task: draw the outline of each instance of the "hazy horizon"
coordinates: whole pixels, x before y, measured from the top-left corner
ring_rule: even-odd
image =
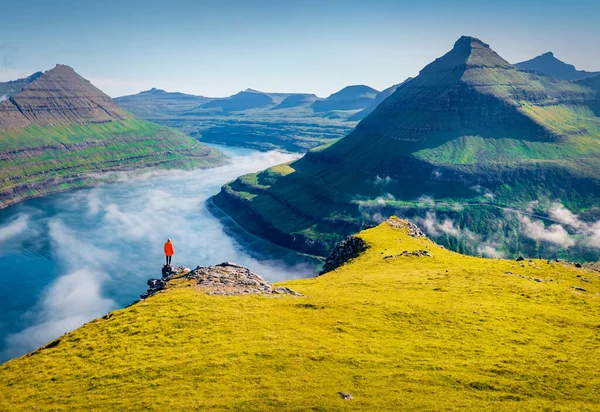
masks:
[[[170,3],[131,1],[124,4],[111,0],[99,3],[65,0],[49,3],[36,0],[26,3],[0,0],[0,5],[6,16],[22,16],[4,21],[1,28],[10,35],[0,42],[0,81],[6,81],[49,69],[58,63],[69,65],[113,98],[154,88],[212,97],[228,96],[248,88],[269,92],[293,92],[312,93],[325,97],[350,84],[363,84],[382,90],[418,73],[423,66],[447,52],[462,34],[480,38],[511,63],[527,60],[552,50],[557,58],[581,70],[600,71],[600,47],[596,41],[600,33],[597,17],[600,13],[600,4],[596,1],[556,2],[549,4],[538,0],[525,2],[510,1],[495,4],[467,1],[451,4],[440,1],[427,1],[418,4],[387,0],[348,4],[339,0],[274,2],[269,0],[244,2],[237,0],[218,2],[181,0]]]

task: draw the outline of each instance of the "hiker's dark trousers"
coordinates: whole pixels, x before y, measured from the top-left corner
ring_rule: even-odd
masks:
[[[166,264],[169,265],[171,264],[172,256],[166,256]]]

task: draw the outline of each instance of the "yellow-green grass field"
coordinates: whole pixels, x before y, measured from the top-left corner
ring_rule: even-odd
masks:
[[[172,281],[168,290],[123,310],[116,311],[67,334],[49,346],[0,366],[0,410],[145,410],[178,411],[199,409],[222,410],[372,410],[524,410],[573,411],[600,410],[600,273],[560,262],[485,259],[460,255],[444,249],[427,239],[410,237],[406,228],[383,223],[358,235],[371,246],[365,253],[334,271],[320,277],[279,283],[305,295],[301,297],[225,296],[209,296],[184,279]],[[426,248],[433,257],[383,257]],[[342,400],[338,392],[350,393],[354,400]]]

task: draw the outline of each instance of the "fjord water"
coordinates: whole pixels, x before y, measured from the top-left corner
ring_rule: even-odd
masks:
[[[175,248],[173,264],[194,267],[232,261],[248,267],[271,281],[314,275],[314,270],[308,258],[255,239],[242,245],[226,234],[229,229],[207,210],[206,199],[219,191],[223,184],[243,174],[292,160],[299,156],[274,151],[265,153],[247,149],[218,147],[233,159],[231,164],[213,169],[189,171],[160,171],[134,176],[123,176],[119,181],[92,188],[30,200],[0,211],[0,270],[2,285],[0,292],[0,362],[25,353],[50,341],[88,321],[134,302],[146,288],[146,279],[159,276],[164,259],[162,247],[167,238],[172,238]]]

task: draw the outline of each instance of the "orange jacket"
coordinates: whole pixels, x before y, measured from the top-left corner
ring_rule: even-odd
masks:
[[[172,242],[168,241],[167,241],[164,246],[164,252],[166,256],[172,256],[174,253],[174,248]]]

